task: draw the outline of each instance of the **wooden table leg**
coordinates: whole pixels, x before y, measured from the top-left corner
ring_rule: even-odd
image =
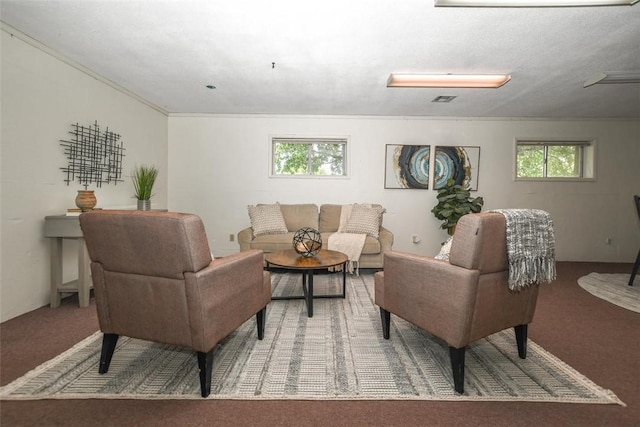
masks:
[[[62,284],[62,238],[51,238],[50,241],[50,307],[53,308],[59,307],[60,303],[60,294],[59,289]]]

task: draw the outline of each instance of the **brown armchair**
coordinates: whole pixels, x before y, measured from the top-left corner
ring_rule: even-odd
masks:
[[[514,326],[519,357],[526,358],[527,326],[533,320],[539,285],[531,285],[518,292],[510,291],[508,285],[508,265],[506,243],[506,218],[498,213],[469,214],[461,218],[457,225],[450,252],[449,262],[421,256],[391,251],[385,254],[384,271],[375,274],[375,303],[380,307],[384,339],[390,336],[390,312],[445,341],[449,346],[455,390],[459,393],[464,392],[464,374],[465,348],[469,343]]]
[[[99,373],[107,373],[119,335],[169,344],[189,347],[196,351],[200,374],[201,393],[204,398],[210,394],[214,346],[255,314],[259,339],[263,338],[267,305],[270,300],[270,274],[263,270],[263,255],[261,251],[249,251],[213,260],[202,221],[197,215],[166,212],[108,210],[84,213],[79,218],[91,262],[91,269],[100,329],[104,332]]]

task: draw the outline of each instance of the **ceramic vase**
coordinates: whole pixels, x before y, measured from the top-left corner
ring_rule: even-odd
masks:
[[[97,204],[97,200],[94,193],[94,190],[78,190],[77,196],[75,200],[76,206],[81,209],[82,212],[86,212],[92,210],[95,206]]]

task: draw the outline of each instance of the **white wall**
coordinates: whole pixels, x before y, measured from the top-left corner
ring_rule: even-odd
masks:
[[[136,163],[156,164],[160,169],[159,181],[156,186],[152,207],[167,207],[167,115],[156,110],[47,53],[40,48],[2,30],[1,100],[1,229],[0,314],[3,321],[47,304],[49,300],[49,242],[43,235],[44,216],[63,214],[67,208],[75,207],[74,200],[78,189],[84,189],[78,183],[66,186],[61,168],[68,165],[59,140],[68,138],[72,123],[91,125],[97,120],[100,125],[120,134],[126,150],[123,168],[125,182],[88,188],[95,189],[99,207],[136,205],[129,175]],[[77,275],[75,242],[69,241],[65,245],[65,280],[75,279]]]
[[[555,218],[559,260],[633,262],[640,239],[640,229],[631,201],[632,195],[640,192],[640,121],[455,120],[408,118],[227,116],[170,116],[112,86],[86,70],[71,65],[26,37],[10,35],[3,23],[1,35],[1,62],[0,241],[0,322],[49,303],[49,242],[43,236],[43,217],[62,213],[73,204],[79,184],[66,186],[60,168],[68,165],[59,141],[66,137],[72,123],[91,124],[95,121],[121,134],[126,148],[125,182],[96,189],[98,208],[133,205],[133,187],[127,176],[136,163],[156,164],[161,169],[152,206],[197,213],[204,219],[214,254],[223,255],[238,251],[237,243],[228,241],[230,235],[249,225],[246,205],[262,202],[296,203],[301,202],[328,203],[381,202],[387,209],[383,223],[396,234],[395,249],[433,255],[446,236],[429,210],[436,203],[434,190],[385,190],[383,181],[385,144],[467,145],[481,146],[479,192],[486,200],[485,208],[532,207],[549,210]],[[597,181],[584,183],[525,183],[512,181],[514,137],[597,138]],[[350,179],[268,179],[269,135],[346,136],[350,138]],[[75,279],[75,245],[65,242],[65,280]],[[410,242],[414,234],[423,239],[417,246]]]
[[[436,192],[432,190],[410,190],[384,189],[385,144],[462,145],[481,146],[478,194],[485,198],[485,210],[499,208],[537,208],[549,211],[554,219],[557,243],[557,259],[563,261],[634,262],[640,240],[640,227],[631,195],[640,193],[640,121],[463,120],[414,118],[230,116],[169,116],[169,209],[194,212],[203,217],[214,255],[224,255],[238,251],[238,243],[229,241],[229,236],[250,225],[246,205],[258,203],[332,203],[377,202],[387,207],[384,223],[395,235],[394,249],[425,254],[435,254],[447,236],[429,210],[436,204]],[[517,182],[513,181],[514,143],[516,137],[597,138],[597,178],[595,182],[559,182],[547,183]],[[323,136],[349,136],[351,174],[349,179],[288,179],[268,177],[270,135]],[[412,244],[413,234],[422,239],[419,244]]]

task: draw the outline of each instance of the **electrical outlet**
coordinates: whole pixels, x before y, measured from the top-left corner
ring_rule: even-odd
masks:
[[[234,234],[229,234],[229,241],[232,242],[236,239],[235,238]]]

